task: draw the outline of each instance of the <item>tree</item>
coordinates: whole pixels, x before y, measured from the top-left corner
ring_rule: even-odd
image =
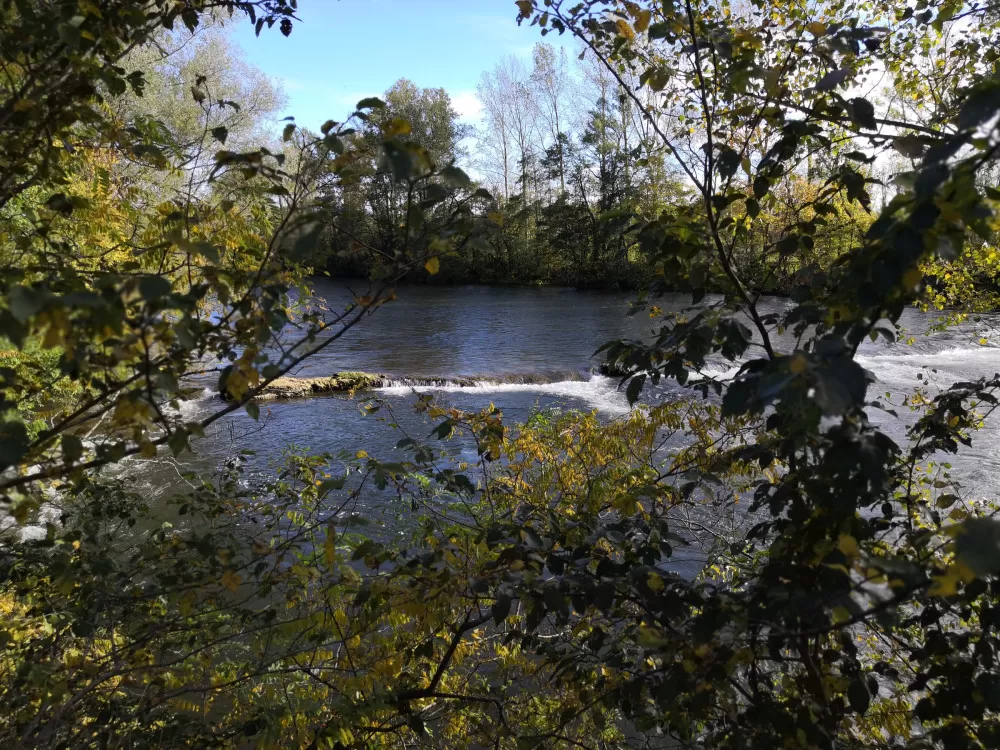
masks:
[[[365,121],[354,139],[363,147],[369,158],[354,165],[350,180],[339,185],[326,196],[330,205],[326,220],[330,230],[327,240],[328,252],[336,256],[330,261],[334,270],[353,263],[359,269],[377,267],[384,258],[391,258],[412,240],[411,208],[415,200],[421,200],[427,210],[422,219],[441,229],[466,209],[474,193],[470,180],[454,164],[460,156],[467,129],[460,123],[447,92],[442,89],[421,89],[406,79],[400,79],[385,94],[385,100]],[[464,190],[458,202],[442,200],[447,197],[431,184],[440,171],[454,176],[452,187]],[[387,136],[400,145],[397,151],[379,151],[379,145]],[[454,252],[454,248],[440,245],[435,253]],[[407,172],[412,156],[418,157],[413,172]]]
[[[974,178],[996,155],[994,79],[965,65],[969,89],[935,109],[935,118],[905,121],[877,110],[872,100],[846,92],[868,72],[884,64],[899,81],[910,81],[906,59],[958,15],[977,18],[974,42],[995,49],[995,27],[984,9],[923,5],[919,13],[886,5],[869,9],[862,20],[842,6],[758,5],[737,13],[730,5],[521,2],[521,19],[579,37],[623,85],[626,70],[684,116],[673,128],[660,110],[624,88],[698,193],[699,202],[679,213],[649,220],[642,231],[645,246],[658,249],[665,274],[687,279],[697,302],[708,279],[725,291],[725,300],[666,320],[655,341],[609,344],[609,367],[624,373],[634,400],[648,378],[690,383],[711,353],[742,365],[733,383],[698,379],[695,389],[720,395],[723,416],[757,425],[757,439],[713,463],[712,477],[756,461],[767,470],[755,483],[750,512],[760,514],[731,559],[700,584],[677,579],[661,585],[656,569],[639,567],[652,535],[641,524],[620,528],[604,573],[587,582],[559,574],[532,590],[555,587],[572,602],[601,585],[614,587],[616,607],[595,643],[574,644],[575,659],[623,663],[612,701],[631,720],[710,747],[857,747],[878,746],[991,747],[997,740],[996,704],[983,689],[996,681],[993,640],[981,613],[994,611],[997,523],[963,509],[944,514],[958,499],[947,473],[923,480],[920,467],[937,451],[955,452],[996,403],[996,381],[960,383],[928,400],[902,448],[868,421],[868,376],[853,357],[864,337],[888,336],[905,306],[920,299],[928,259],[952,260],[973,231],[989,242],[993,200]],[[811,249],[841,196],[868,209],[866,164],[884,148],[909,149],[921,159],[866,234],[834,263],[825,283],[804,275],[789,312],[763,315],[732,254],[774,199],[777,186],[814,152],[834,155],[820,192],[780,232],[779,250]],[[692,471],[691,491],[716,481]],[[784,329],[796,334],[790,350],[775,339]],[[564,537],[541,552],[563,548]],[[837,153],[843,140],[856,149]]]
[[[184,452],[210,426],[241,407],[256,418],[255,394],[314,352],[321,350],[391,297],[392,283],[415,266],[436,273],[439,250],[426,225],[424,213],[470,183],[460,170],[430,166],[426,149],[396,139],[408,123],[372,143],[351,140],[352,125],[368,122],[384,103],[365,99],[346,122],[325,124],[320,135],[302,133],[286,122],[280,148],[231,149],[261,124],[232,118],[241,106],[227,97],[234,82],[217,58],[201,72],[182,65],[177,75],[191,103],[169,96],[146,108],[140,96],[148,79],[154,92],[161,69],[142,69],[152,56],[146,48],[182,22],[192,34],[209,13],[228,11],[291,33],[295,2],[120,2],[96,4],[71,2],[6,4],[0,13],[0,159],[0,258],[3,293],[0,305],[0,494],[7,517],[0,559],[7,636],[21,644],[3,656],[4,744],[23,746],[115,744],[152,729],[173,744],[200,744],[212,730],[185,724],[183,699],[205,690],[204,649],[189,640],[198,631],[226,645],[209,660],[220,670],[249,643],[234,599],[220,600],[208,590],[232,592],[241,574],[204,557],[167,560],[179,537],[163,533],[126,542],[117,532],[134,527],[146,512],[143,499],[101,472],[131,455],[141,459]],[[406,208],[412,232],[403,236],[394,259],[345,311],[331,314],[296,303],[318,235],[324,190],[351,176],[353,166],[374,156],[392,160],[394,176],[404,181],[419,173],[424,195]],[[204,484],[202,500],[180,505],[179,517],[193,511],[203,522],[181,532],[190,540],[212,526],[235,497],[232,486]],[[193,419],[179,407],[197,394],[190,377],[216,375],[222,399],[210,413]],[[41,544],[20,544],[18,523],[43,522],[53,501],[63,510]],[[436,226],[459,238],[468,217],[458,211]],[[158,667],[135,680],[129,675],[155,651]],[[146,548],[145,563],[127,561],[135,544]],[[168,691],[154,696],[139,686],[151,679]],[[186,600],[176,598],[190,585],[199,592]],[[222,531],[219,544],[242,546]],[[171,178],[187,172],[185,190]],[[60,603],[48,596],[52,585],[60,590]],[[244,737],[267,733],[244,727]]]
[[[565,132],[567,117],[565,99],[571,86],[565,52],[561,50],[557,53],[551,45],[540,43],[533,49],[533,68],[530,79],[536,90],[541,112],[547,127],[548,148],[554,149],[555,163],[559,184],[559,196],[566,192],[564,153],[566,138]]]

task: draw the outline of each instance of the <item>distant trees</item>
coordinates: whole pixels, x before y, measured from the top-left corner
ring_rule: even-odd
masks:
[[[506,57],[482,75],[477,91],[484,112],[476,130],[461,126],[445,92],[422,89],[402,80],[386,93],[386,109],[366,123],[367,133],[385,132],[395,117],[414,123],[402,139],[425,146],[434,161],[463,165],[495,199],[470,201],[480,222],[478,238],[453,255],[437,280],[498,281],[632,287],[655,281],[658,287],[682,289],[686,283],[674,259],[659,265],[641,231],[650,222],[695,211],[707,167],[722,160],[731,186],[749,174],[753,163],[782,147],[778,109],[759,100],[756,119],[732,112],[722,100],[704,110],[699,88],[690,81],[690,60],[678,61],[684,75],[672,75],[666,62],[610,67],[589,47],[572,63],[564,48],[541,42],[534,46],[529,65],[517,57]],[[866,230],[871,221],[868,208],[854,202],[864,185],[880,206],[889,201],[896,189],[886,165],[925,148],[917,136],[876,160],[853,148],[843,129],[822,146],[814,146],[796,163],[740,188],[750,193],[749,213],[738,214],[743,198],[733,191],[718,208],[718,219],[729,222],[730,263],[741,268],[743,283],[753,291],[789,293],[804,274],[817,279]],[[370,164],[366,175],[339,196],[328,235],[326,268],[337,273],[366,275],[375,256],[393,253],[403,217],[399,214],[400,196],[387,192],[386,165]],[[898,117],[911,116],[934,91],[921,62],[882,95]],[[789,91],[806,79],[790,59],[776,54],[760,96],[783,96],[777,72],[787,66]],[[816,216],[812,203],[843,183],[847,193],[823,216]],[[706,119],[724,119],[709,145],[704,139]],[[867,100],[841,124],[867,122]],[[722,289],[721,276],[707,272],[702,281],[708,289]],[[787,237],[789,227],[808,228],[808,237],[794,243]],[[930,59],[948,49],[948,41],[932,44]],[[647,53],[629,45],[623,49],[640,60]],[[953,78],[962,74],[957,61],[945,72]],[[954,288],[936,297],[953,299]]]
[[[684,189],[659,151],[650,151],[643,123],[619,83],[591,59],[583,60],[578,71],[572,69],[564,50],[540,42],[533,50],[531,68],[510,56],[482,75],[477,92],[483,107],[483,120],[476,130],[460,122],[445,90],[420,88],[403,78],[384,94],[385,107],[374,112],[353,139],[359,143],[390,133],[407,143],[426,148],[430,162],[468,164],[492,199],[474,198],[471,186],[467,196],[480,221],[476,237],[451,255],[438,280],[541,282],[592,285],[636,285],[647,270],[635,235],[637,211],[654,211],[683,195]],[[407,189],[387,179],[393,165],[372,159],[356,166],[356,179],[330,197],[329,224],[320,265],[337,274],[365,275],[379,258],[394,253],[405,218],[399,211]],[[395,132],[398,121],[407,121],[407,132]]]
[[[338,183],[327,195],[327,224],[320,261],[335,272],[365,274],[375,265],[399,252],[410,229],[408,211],[414,200],[422,200],[430,210],[428,216],[447,221],[455,206],[438,205],[437,196],[429,192],[424,177],[431,175],[435,169],[452,166],[462,154],[462,142],[468,133],[468,127],[460,123],[447,91],[439,88],[420,88],[407,79],[400,79],[385,93],[383,98],[348,139],[358,150],[359,155],[351,164],[349,179]],[[463,176],[456,187],[465,189],[464,199],[471,198],[473,191]],[[416,171],[401,181],[402,168],[415,160]],[[398,145],[397,150],[381,150],[380,145],[386,137]],[[443,253],[449,249],[443,246],[438,249]]]

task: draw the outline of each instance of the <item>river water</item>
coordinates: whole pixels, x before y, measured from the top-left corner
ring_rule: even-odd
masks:
[[[628,404],[615,379],[593,374],[595,350],[609,339],[647,335],[655,323],[645,315],[627,316],[631,294],[544,288],[414,286],[401,288],[396,299],[292,374],[317,377],[348,369],[385,373],[401,380],[409,377],[466,379],[463,383],[414,388],[401,383],[370,394],[382,398],[387,407],[372,417],[360,413],[361,399],[335,395],[302,400],[262,403],[262,420],[256,424],[243,411],[215,425],[184,462],[189,468],[210,469],[240,449],[255,450],[254,463],[262,468],[292,446],[317,452],[364,451],[383,460],[399,460],[395,445],[406,434],[425,439],[433,424],[412,410],[416,391],[433,394],[438,401],[464,409],[477,409],[494,402],[509,422],[523,421],[537,408],[596,410],[609,419],[627,412]],[[869,397],[891,392],[895,403],[918,386],[935,388],[1000,372],[1000,336],[993,342],[993,331],[1000,332],[1000,316],[990,316],[941,331],[929,332],[933,317],[910,309],[900,322],[914,341],[910,344],[865,343],[858,360],[878,378]],[[987,494],[1000,484],[1000,428],[990,424],[958,458],[949,458],[970,494]],[[899,443],[912,416],[904,407],[897,417],[872,409],[872,418]],[[176,483],[176,470],[166,465],[147,470],[151,493],[158,494]],[[335,309],[347,299],[344,288],[328,280],[317,280],[315,291]],[[219,407],[219,402],[209,395],[184,407],[190,418]],[[661,309],[681,309],[690,299],[679,295],[656,300]],[[791,303],[774,298],[763,303],[764,309],[779,309]],[[724,377],[736,369],[721,363],[714,374]],[[670,397],[662,391],[653,398]]]

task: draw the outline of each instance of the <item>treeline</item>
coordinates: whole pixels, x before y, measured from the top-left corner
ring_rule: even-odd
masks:
[[[657,261],[642,232],[646,221],[672,215],[698,215],[700,196],[656,131],[662,124],[643,115],[647,102],[634,98],[639,81],[614,74],[587,53],[570,60],[564,49],[540,42],[534,48],[531,68],[511,56],[483,74],[477,93],[483,112],[479,127],[463,124],[444,89],[423,89],[402,78],[384,94],[384,107],[373,113],[355,137],[372,145],[387,135],[426,149],[434,163],[454,163],[478,178],[464,197],[480,223],[480,231],[461,246],[448,249],[438,275],[417,274],[412,280],[442,282],[515,283],[634,288],[655,284],[668,289],[686,288],[687,283]],[[812,206],[834,171],[835,155],[818,153],[776,183],[757,207],[757,221],[732,249],[733,262],[757,291],[787,292],[804,269],[823,269],[859,239],[870,221],[866,210],[842,200],[835,211],[818,218]],[[376,148],[369,162],[357,165],[356,179],[328,196],[329,216],[317,266],[335,275],[363,276],[402,248],[408,192],[391,180],[392,164],[375,158]],[[807,243],[790,244],[786,228],[798,221],[821,221]],[[683,129],[685,116],[678,112],[665,127]],[[438,207],[443,221],[456,206]]]

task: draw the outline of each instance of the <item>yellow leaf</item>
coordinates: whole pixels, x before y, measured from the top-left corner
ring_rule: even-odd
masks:
[[[668,640],[663,636],[661,631],[657,629],[645,626],[640,626],[637,635],[637,642],[642,646],[649,648],[654,648],[662,646],[668,643]]]
[[[765,89],[772,98],[780,95],[781,91],[781,71],[774,69],[767,69],[764,74]]]
[[[395,118],[383,127],[383,132],[386,137],[394,137],[400,135],[408,135],[411,131],[411,126],[409,122],[401,118]]]
[[[852,535],[843,534],[839,536],[838,547],[843,554],[849,558],[855,558],[859,553],[859,547],[857,541]]]
[[[923,275],[919,269],[914,268],[907,271],[904,275],[902,279],[903,286],[909,288],[915,288],[920,282]]]
[[[396,676],[399,672],[402,666],[402,654],[378,661],[373,670],[375,674],[385,678],[390,678]]]
[[[178,603],[179,610],[181,614],[186,616],[192,612],[196,601],[196,596],[193,592],[189,592],[181,597]]]
[[[145,458],[152,458],[156,456],[157,452],[156,446],[148,440],[144,440],[140,445],[140,453]]]
[[[498,226],[503,226],[505,222],[505,218],[503,214],[496,211],[492,211],[487,214],[487,217],[490,221]]]
[[[810,23],[807,27],[808,31],[814,35],[814,36],[819,37],[825,34],[827,30],[827,25],[821,22],[815,21]]]
[[[622,19],[616,20],[616,25],[620,35],[629,40],[634,40],[635,32],[629,23]]]
[[[968,583],[975,579],[975,575],[967,566],[962,563],[955,563],[949,567],[943,575],[939,576],[934,576],[928,594],[932,596],[951,596],[956,594],[958,583],[963,582]]]
[[[645,32],[650,25],[651,17],[651,11],[647,9],[639,11],[636,15],[634,23],[634,28],[636,32],[641,33]]]
[[[221,582],[229,591],[234,592],[238,589],[242,581],[241,577],[231,569],[227,569],[222,576]]]
[[[806,371],[808,364],[807,359],[801,355],[797,355],[791,358],[789,365],[789,370],[795,374],[801,374]]]
[[[356,458],[359,459],[364,459],[368,457],[367,451],[363,450],[359,450],[356,454]]]
[[[35,102],[30,99],[18,99],[14,104],[13,108],[15,112],[20,112],[28,110],[35,106]]]
[[[424,267],[427,272],[432,275],[436,275],[440,269],[440,263],[438,255],[430,258],[425,262]]]
[[[521,15],[526,18],[530,16],[533,10],[533,5],[532,0],[516,0],[516,4],[519,10]]]
[[[79,0],[78,5],[81,11],[89,15],[95,16],[99,18],[103,17],[101,11],[94,3],[89,0]]]

